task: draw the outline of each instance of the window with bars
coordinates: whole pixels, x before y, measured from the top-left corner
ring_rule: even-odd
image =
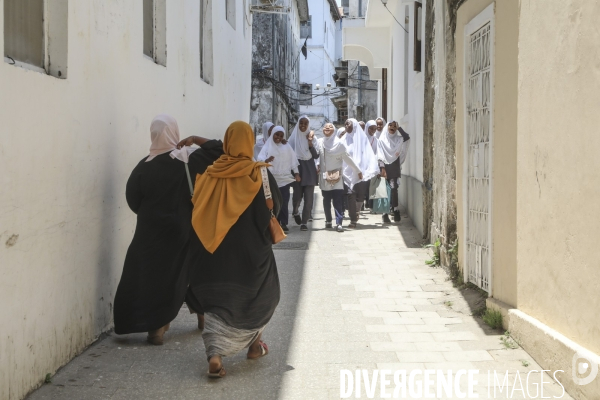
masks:
[[[166,38],[166,0],[143,0],[143,54],[152,59],[157,64],[165,66],[167,61]]]
[[[299,105],[303,105],[308,106],[312,105],[312,84],[300,84],[299,103]]]
[[[58,78],[66,79],[67,75],[68,45],[68,1],[32,0],[4,0],[4,57],[6,63],[39,71]]]
[[[300,24],[300,37],[304,39],[305,38],[312,38],[312,16],[309,16],[309,19],[306,21],[302,21]]]

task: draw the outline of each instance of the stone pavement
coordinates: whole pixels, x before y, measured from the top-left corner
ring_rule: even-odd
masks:
[[[248,361],[243,353],[225,359],[226,377],[217,381],[206,378],[207,365],[201,334],[196,328],[196,320],[184,307],[165,336],[165,346],[154,347],[145,343],[145,334],[118,336],[112,333],[92,346],[57,373],[49,383],[30,395],[29,400],[59,399],[340,399],[340,370],[375,370],[446,370],[479,370],[477,392],[480,398],[508,398],[507,389],[493,397],[493,379],[488,397],[488,369],[503,375],[508,369],[511,388],[518,371],[524,387],[528,371],[542,370],[529,355],[520,348],[513,349],[501,342],[502,332],[492,330],[471,314],[477,300],[476,293],[454,289],[444,270],[425,265],[425,260],[431,258],[430,250],[422,249],[420,235],[405,215],[400,225],[382,225],[380,217],[364,213],[357,230],[340,233],[325,229],[320,194],[316,193],[314,218],[310,232],[301,232],[292,221],[290,236],[276,252],[282,290],[281,302],[263,337],[270,347],[270,355],[256,361]],[[560,385],[545,383],[544,396],[560,396],[562,392]],[[517,386],[513,398],[528,398]],[[530,395],[534,398],[536,386],[530,382]],[[539,386],[540,372],[531,376]],[[391,395],[394,386],[392,377],[387,393]],[[461,390],[466,391],[466,379],[462,379]],[[367,398],[363,382],[361,398]],[[380,398],[379,387],[372,398]],[[551,382],[550,376],[545,374],[544,381]],[[571,399],[566,393],[562,399]]]

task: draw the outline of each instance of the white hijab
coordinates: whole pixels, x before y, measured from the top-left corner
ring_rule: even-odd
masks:
[[[355,118],[350,119],[353,125],[352,133],[346,133],[339,141],[345,144],[351,156],[363,175],[362,181],[368,181],[379,174],[379,169],[377,159],[370,146],[369,140]],[[356,173],[350,168],[344,168],[344,174],[347,179],[353,185],[360,181]],[[338,132],[341,132],[341,128]]]
[[[289,144],[275,143],[274,140],[275,133],[282,132],[285,134],[284,128],[280,126],[276,126],[267,140],[257,158],[258,161],[264,161],[272,156],[275,158],[269,163],[272,167],[268,167],[274,175],[290,175],[291,179],[291,171],[296,168],[299,164],[295,153]]]
[[[317,141],[320,143],[321,150],[323,148],[323,152],[329,155],[336,156],[346,152],[346,148],[342,142],[337,140],[339,130],[336,132],[334,127],[334,132],[329,137],[325,136]]]
[[[375,134],[378,140],[380,137],[383,131],[387,125],[387,123],[385,119],[381,117],[378,117],[375,121],[375,122],[380,119],[383,121],[383,127],[382,131],[377,130]]]
[[[383,130],[383,132],[379,139],[378,145],[377,158],[387,164],[391,164],[400,158],[400,164],[402,164],[406,157],[408,146],[408,141],[405,142],[400,132],[401,127],[405,132],[408,127],[408,116],[405,116],[398,125],[399,129],[394,134],[390,135],[388,129],[389,124],[397,121],[393,120],[386,124]]]
[[[377,141],[378,143],[377,131],[371,136],[369,133],[369,128],[372,126],[376,126],[376,121],[374,120],[370,120],[366,123],[365,128],[365,134],[366,134],[372,149],[375,155],[377,152]]]
[[[257,137],[256,143],[254,147],[254,153],[255,159],[257,159],[259,154],[267,140],[269,135],[268,133],[270,128],[274,126],[274,125],[271,121],[264,123],[262,127],[262,137]]]
[[[298,159],[301,160],[311,160],[313,157],[310,151],[307,138],[306,137],[310,131],[310,119],[306,115],[302,115],[299,119],[288,141],[288,142],[294,150]],[[308,127],[306,131],[300,131],[299,124],[302,119],[308,120]]]

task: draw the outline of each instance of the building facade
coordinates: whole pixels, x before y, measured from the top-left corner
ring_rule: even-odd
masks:
[[[290,11],[285,13],[258,12],[254,14],[252,38],[252,83],[251,90],[250,123],[253,127],[256,135],[262,135],[262,126],[265,122],[270,121],[285,128],[288,136],[297,121],[300,111],[299,105],[300,89],[300,66],[301,50],[304,40],[300,40],[300,24],[309,20],[309,9],[307,0],[289,0]]]
[[[341,15],[334,0],[309,0],[310,15],[308,21],[301,24],[301,40],[306,41],[307,57],[300,56],[300,89],[299,96],[300,114],[306,114],[311,119],[311,129],[317,131],[321,129],[325,123],[338,121],[338,110],[331,99],[343,94],[342,89],[336,89],[336,83],[334,77],[336,73],[336,67],[340,67],[340,60],[336,53],[336,41],[340,38],[339,31]]]
[[[20,399],[112,327],[113,299],[136,221],[125,200],[125,184],[133,167],[147,154],[150,143],[149,124],[158,113],[169,113],[178,120],[182,138],[193,134],[220,139],[231,121],[249,118],[252,38],[251,16],[241,1],[218,1],[214,0],[170,2],[163,0],[137,2],[71,1],[34,2],[4,0],[0,12],[0,47],[4,59],[0,66],[0,94],[2,190],[0,196],[0,273],[2,277],[0,300],[5,306],[0,308],[0,399]]]

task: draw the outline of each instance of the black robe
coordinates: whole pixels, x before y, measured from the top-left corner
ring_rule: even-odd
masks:
[[[270,213],[265,203],[264,192],[262,186],[250,205],[242,214],[226,235],[223,241],[214,253],[210,254],[204,247],[196,235],[191,238],[186,267],[192,271],[190,286],[186,302],[194,309],[215,314],[232,327],[240,329],[257,329],[267,324],[279,303],[280,289],[276,263],[272,248],[271,236],[269,229]],[[277,215],[282,204],[281,195],[276,181],[269,171],[269,180],[274,202],[274,214]]]
[[[145,162],[147,156],[134,169],[127,183],[126,196],[128,204],[132,211],[137,214],[137,223],[133,239],[128,249],[120,282],[117,289],[114,304],[115,333],[122,334],[151,331],[160,328],[174,319],[182,306],[189,283],[189,266],[184,264],[188,248],[191,230],[191,217],[193,206],[183,161],[171,158],[169,152],[155,157],[151,162]],[[223,153],[221,141],[213,140],[206,143],[190,155],[188,164],[193,183],[197,174],[202,173]]]

